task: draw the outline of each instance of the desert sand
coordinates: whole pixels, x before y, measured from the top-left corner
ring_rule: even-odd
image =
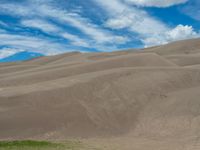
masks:
[[[200,150],[200,39],[192,39],[190,40],[180,41],[147,49],[118,51],[106,53],[85,53],[73,52],[54,56],[42,57],[28,61],[15,63],[4,63],[0,64],[0,140],[40,139],[51,140],[80,139],[86,143],[105,150]]]

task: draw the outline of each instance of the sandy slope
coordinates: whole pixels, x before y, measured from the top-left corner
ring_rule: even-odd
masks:
[[[28,61],[14,64],[0,64],[0,139],[21,139],[28,138],[55,139],[78,138],[89,138],[84,142],[98,146],[105,145],[104,149],[112,149],[143,150],[148,149],[153,150],[157,149],[162,150],[180,149],[181,150],[191,150],[200,148],[200,114],[200,66],[200,54],[200,39],[183,41],[139,51],[121,51],[110,53],[80,53],[76,52],[60,55],[48,57],[44,57]]]

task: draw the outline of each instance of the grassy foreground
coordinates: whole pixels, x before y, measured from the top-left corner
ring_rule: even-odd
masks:
[[[0,144],[0,150],[80,150],[85,149],[83,145],[79,142],[75,142],[69,141],[61,143],[57,143],[44,141],[34,141],[29,140],[25,141],[1,141]]]

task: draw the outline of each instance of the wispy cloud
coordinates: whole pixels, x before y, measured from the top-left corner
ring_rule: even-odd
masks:
[[[32,15],[36,14],[34,13],[36,12],[32,10],[34,9],[29,9],[31,8],[27,6],[26,8],[25,5],[14,4],[14,3],[3,2],[0,6],[1,9],[0,10],[1,13],[7,14],[21,16],[25,16],[26,18],[27,14]]]
[[[58,27],[52,24],[51,24],[44,20],[38,19],[24,19],[26,20],[22,20],[21,23],[23,25],[26,27],[30,27],[40,29],[42,31],[49,33],[53,32],[57,32],[61,30],[59,29],[58,28]]]
[[[65,49],[66,51],[70,49],[68,49],[62,45],[61,45],[55,41],[54,41],[40,37],[36,37],[24,35],[20,35],[10,34],[11,33],[3,32],[5,33],[0,33],[0,42],[1,40],[0,46],[6,46],[11,48],[9,49],[15,49],[15,50],[19,49],[22,50],[33,51],[40,52],[47,55],[52,55],[54,54],[63,52]]]
[[[69,45],[79,47],[92,48],[104,50],[106,49],[110,50],[112,48],[117,48],[116,45],[124,44],[129,41],[128,37],[120,35],[116,35],[110,31],[105,29],[98,25],[93,23],[89,18],[82,17],[78,12],[69,12],[69,11],[56,6],[57,5],[53,5],[51,0],[46,1],[27,1],[24,3],[17,4],[19,3],[11,4],[13,3],[5,3],[2,5],[0,5],[0,12],[6,14],[20,17],[22,26],[27,28],[38,29],[41,31],[50,35],[57,36],[65,39],[69,41],[69,43],[60,43],[63,47],[68,44],[69,48],[71,46]],[[82,35],[69,33],[66,29],[53,23],[48,21],[48,19],[54,20],[54,22],[58,22],[64,26],[69,25],[78,30],[82,33]],[[41,46],[43,49],[43,43],[37,41],[42,44],[37,44],[37,47]],[[14,40],[6,43],[9,44],[13,44]],[[28,41],[24,40],[25,46]],[[106,48],[109,44],[110,48]],[[52,42],[50,41],[50,42],[52,46]],[[55,45],[59,45],[58,43]]]
[[[62,37],[67,39],[71,41],[71,44],[78,46],[87,47],[91,47],[91,42],[89,40],[85,40],[81,39],[77,36],[72,34],[70,34],[66,32],[62,33],[60,33],[60,37],[61,35]]]
[[[112,43],[119,42],[123,43],[127,41],[127,38],[125,37],[115,35],[103,29],[97,25],[92,23],[91,22],[89,19],[82,17],[79,14],[75,13],[70,13],[65,10],[61,10],[57,8],[49,7],[51,6],[43,5],[45,6],[41,6],[39,10],[41,14],[51,17],[65,24],[66,23],[67,23],[78,29],[85,34],[89,36],[97,43]]]
[[[38,29],[42,31],[43,32],[47,33],[51,35],[55,35],[65,38],[67,40],[71,41],[71,44],[77,46],[85,47],[89,47],[90,45],[89,46],[89,42],[88,40],[84,40],[75,35],[68,33],[61,28],[47,21],[39,19],[30,19],[28,20],[24,20],[20,23],[23,25],[27,27],[30,27]]]
[[[136,6],[149,7],[167,7],[180,4],[186,3],[188,0],[124,0],[127,2],[131,4],[138,5]]]
[[[189,5],[186,5],[180,8],[181,11],[192,18],[196,20],[200,21],[200,1],[198,0],[190,0],[188,4]]]
[[[0,51],[0,59],[5,58],[14,54],[21,51],[21,49],[13,48],[2,48]]]
[[[86,2],[75,2],[72,0],[67,1],[63,0],[58,1],[56,0],[27,0],[23,1],[3,1],[0,6],[0,14],[14,18],[15,22],[7,23],[8,19],[0,21],[0,41],[1,39],[0,47],[9,47],[11,51],[15,52],[17,50],[26,50],[40,52],[44,54],[53,54],[73,50],[82,50],[82,51],[94,49],[95,50],[106,50],[108,51],[126,47],[128,45],[134,45],[135,42],[139,41],[146,47],[160,44],[164,44],[173,41],[190,38],[198,37],[199,33],[195,30],[193,26],[185,24],[181,24],[169,25],[148,13],[144,7],[159,7],[159,9],[165,9],[163,8],[181,4],[189,4],[182,10],[194,10],[189,7],[190,6],[194,7],[193,3],[187,0],[108,0],[110,1],[102,0],[90,0]],[[194,15],[195,11],[188,11],[187,14],[198,20],[198,15]],[[74,9],[68,9],[71,5],[71,3],[74,3]],[[94,12],[98,18],[94,18],[95,14],[90,14]]]
[[[116,30],[123,29],[127,29],[132,32],[134,33],[138,33],[142,42],[144,43],[145,47],[169,43],[167,42],[174,41],[184,39],[197,37],[199,34],[194,31],[192,27],[188,26],[179,25],[174,28],[172,28],[164,23],[147,14],[145,11],[131,5],[123,2],[119,0],[104,1],[98,0],[93,0],[96,2],[104,9],[106,10],[109,15],[109,16],[105,24],[105,26]],[[148,2],[146,1],[136,1],[143,3]],[[157,2],[155,1],[148,1],[149,3],[152,2]],[[183,35],[179,36],[180,32]],[[177,1],[170,1],[173,2],[179,2]]]

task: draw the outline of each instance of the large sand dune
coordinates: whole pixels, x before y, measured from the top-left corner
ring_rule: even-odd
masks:
[[[48,57],[44,57],[20,63],[0,64],[0,139],[25,139],[29,138],[38,139],[48,139],[89,138],[88,142],[97,145],[106,145],[108,149],[113,147],[120,150],[144,150],[148,149],[153,150],[195,150],[200,149],[200,116],[200,66],[200,39],[192,39],[194,40],[183,41],[152,48],[136,51],[122,51],[107,53],[80,53],[76,52],[60,55]]]

